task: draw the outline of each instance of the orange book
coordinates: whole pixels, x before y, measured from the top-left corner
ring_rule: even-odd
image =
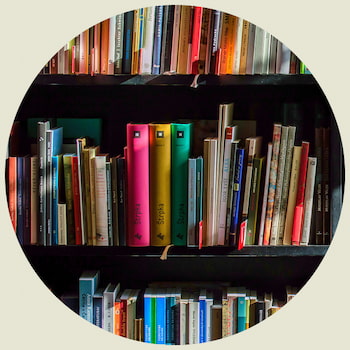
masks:
[[[89,53],[89,30],[84,30],[80,35],[80,40],[79,61],[79,73],[82,74],[88,74]]]
[[[221,52],[220,63],[220,71],[219,69],[220,74],[232,74],[233,70],[234,49],[236,32],[237,28],[237,17],[233,16],[223,12],[222,21],[222,25],[220,45]]]
[[[100,55],[101,35],[101,23],[99,23],[94,26],[94,40],[92,54],[92,71],[95,75],[100,73]]]
[[[107,19],[102,22],[101,27],[101,31],[100,60],[100,73],[103,74],[107,74],[108,72],[108,66],[109,46],[109,19]]]
[[[121,326],[122,324],[122,307],[123,307],[122,303],[119,299],[115,301],[114,306],[114,334],[121,336],[122,334]]]

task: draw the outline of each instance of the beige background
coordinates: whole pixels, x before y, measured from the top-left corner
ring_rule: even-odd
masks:
[[[1,52],[0,56],[1,78],[1,117],[2,125],[0,129],[0,204],[1,208],[0,255],[1,282],[0,295],[1,310],[0,323],[0,347],[4,349],[34,348],[56,350],[76,346],[80,349],[114,348],[123,347],[136,349],[157,348],[153,345],[137,343],[108,334],[87,323],[65,307],[51,294],[32,270],[22,252],[11,229],[5,196],[4,173],[7,140],[13,119],[26,91],[38,72],[51,56],[69,40],[83,30],[112,15],[139,7],[158,4],[153,0],[149,1],[83,0],[73,1],[63,0],[55,2],[37,0],[2,2],[0,13]],[[347,159],[349,151],[349,140],[347,136],[349,91],[348,84],[350,80],[348,65],[349,47],[348,6],[345,1],[336,0],[324,2],[299,0],[287,1],[270,0],[238,1],[163,1],[163,5],[173,3],[213,7],[244,18],[268,30],[296,53],[310,68],[329,100],[341,130]],[[252,349],[327,349],[335,347],[343,350],[348,342],[350,304],[348,298],[350,284],[349,271],[349,193],[346,187],[344,206],[337,234],[325,258],[312,278],[293,301],[274,316],[255,327],[236,336],[207,344],[201,344],[201,348],[214,349],[218,346],[229,349],[237,348]]]

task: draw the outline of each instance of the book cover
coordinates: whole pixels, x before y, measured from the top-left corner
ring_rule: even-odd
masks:
[[[152,213],[151,218],[151,245],[156,246],[164,246],[170,244],[171,240],[171,124],[167,123],[161,124],[155,124],[151,123],[149,127],[150,133],[149,137],[150,181],[150,212]]]
[[[172,243],[176,245],[186,245],[187,239],[187,202],[188,180],[188,160],[191,152],[192,132],[192,124],[178,123],[172,123],[171,126],[171,221]]]
[[[297,194],[296,199],[296,205],[294,213],[293,225],[292,234],[292,245],[299,245],[302,231],[302,226],[304,211],[304,202],[306,182],[307,170],[309,150],[309,142],[303,140],[302,146],[300,162],[300,166],[298,178]]]
[[[265,221],[264,232],[263,245],[270,245],[270,238],[272,221],[274,204],[276,189],[277,176],[278,164],[278,160],[280,147],[281,133],[282,125],[277,123],[273,125],[272,148],[272,152],[270,169],[269,180],[269,186],[267,204]]]
[[[296,202],[296,198],[298,185],[298,180],[300,165],[301,150],[301,146],[294,146],[293,153],[293,157],[291,171],[289,189],[286,217],[284,229],[283,245],[291,245],[294,211]]]
[[[98,287],[100,276],[100,272],[95,270],[84,271],[81,275],[79,279],[79,315],[83,318],[92,323],[93,323],[93,297]]]
[[[135,124],[129,123],[127,126],[127,159],[126,163],[127,193],[127,242],[128,246],[146,246],[150,245],[150,194],[149,189],[150,185],[149,180],[149,161],[150,157],[149,150],[149,124]]]
[[[317,162],[317,157],[308,157],[307,175],[306,180],[304,204],[304,214],[302,227],[302,231],[300,241],[300,245],[308,245],[310,241],[310,236],[311,222],[313,210],[314,187],[315,181],[316,170]]]

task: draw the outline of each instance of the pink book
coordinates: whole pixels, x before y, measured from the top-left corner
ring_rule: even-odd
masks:
[[[150,246],[150,227],[149,204],[149,128],[148,124],[135,124],[129,123],[127,126],[127,147],[126,152],[127,174],[127,246]]]

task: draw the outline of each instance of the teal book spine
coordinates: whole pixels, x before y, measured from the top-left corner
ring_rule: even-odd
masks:
[[[237,332],[240,332],[245,330],[246,328],[246,300],[245,296],[241,296],[237,298]]]
[[[79,315],[83,318],[92,323],[93,323],[93,296],[97,289],[99,282],[99,271],[92,270],[94,271],[84,271],[79,280]]]
[[[187,206],[188,196],[188,160],[190,156],[192,139],[191,135],[192,131],[192,123],[173,123],[171,126],[171,175],[172,195],[171,202],[172,212],[172,243],[175,245],[185,246],[187,242],[187,214],[188,210]]]

